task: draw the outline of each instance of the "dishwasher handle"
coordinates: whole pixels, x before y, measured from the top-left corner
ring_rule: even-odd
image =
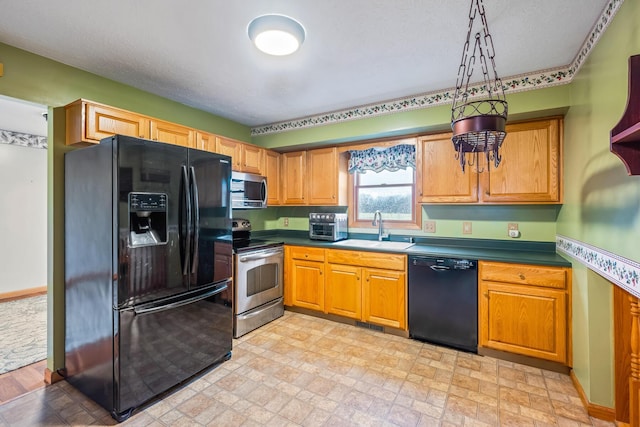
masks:
[[[441,258],[418,256],[409,256],[409,263],[410,267],[421,267],[425,268],[428,267],[432,270],[438,272],[457,270],[473,270],[477,269],[477,261],[475,260],[451,258]]]

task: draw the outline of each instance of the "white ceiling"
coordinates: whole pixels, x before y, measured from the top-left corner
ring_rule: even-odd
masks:
[[[0,41],[55,60],[251,126],[257,126],[450,88],[454,85],[468,26],[469,0],[188,0],[114,0],[104,1],[82,0],[0,0]],[[486,15],[495,46],[497,71],[502,78],[570,65],[610,0],[484,0]],[[279,13],[294,17],[306,28],[307,36],[301,50],[288,57],[271,57],[256,50],[248,38],[246,28],[251,19],[265,13]]]
[[[47,112],[47,107],[42,105],[32,103],[0,95],[0,130],[16,132],[40,136],[47,136],[47,122],[43,115]]]

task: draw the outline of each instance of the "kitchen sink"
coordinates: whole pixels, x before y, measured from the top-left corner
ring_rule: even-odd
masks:
[[[382,241],[372,240],[350,239],[339,241],[334,243],[335,246],[342,246],[351,247],[383,249],[396,250],[403,250],[408,248],[414,245],[414,243],[394,241]]]

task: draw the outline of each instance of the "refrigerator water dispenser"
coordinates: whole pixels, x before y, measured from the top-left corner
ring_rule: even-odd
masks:
[[[135,247],[165,244],[167,241],[167,196],[163,193],[129,193],[129,232],[130,236],[129,247]]]

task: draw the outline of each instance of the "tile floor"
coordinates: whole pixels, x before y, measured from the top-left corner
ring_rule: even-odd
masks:
[[[213,369],[160,400],[139,411],[123,424],[135,426],[420,426],[614,426],[588,416],[568,376],[526,366],[437,347],[407,339],[285,311],[285,316],[235,341],[232,359]],[[63,381],[35,391],[0,406],[0,426],[67,425],[111,425],[116,424],[104,410]]]

